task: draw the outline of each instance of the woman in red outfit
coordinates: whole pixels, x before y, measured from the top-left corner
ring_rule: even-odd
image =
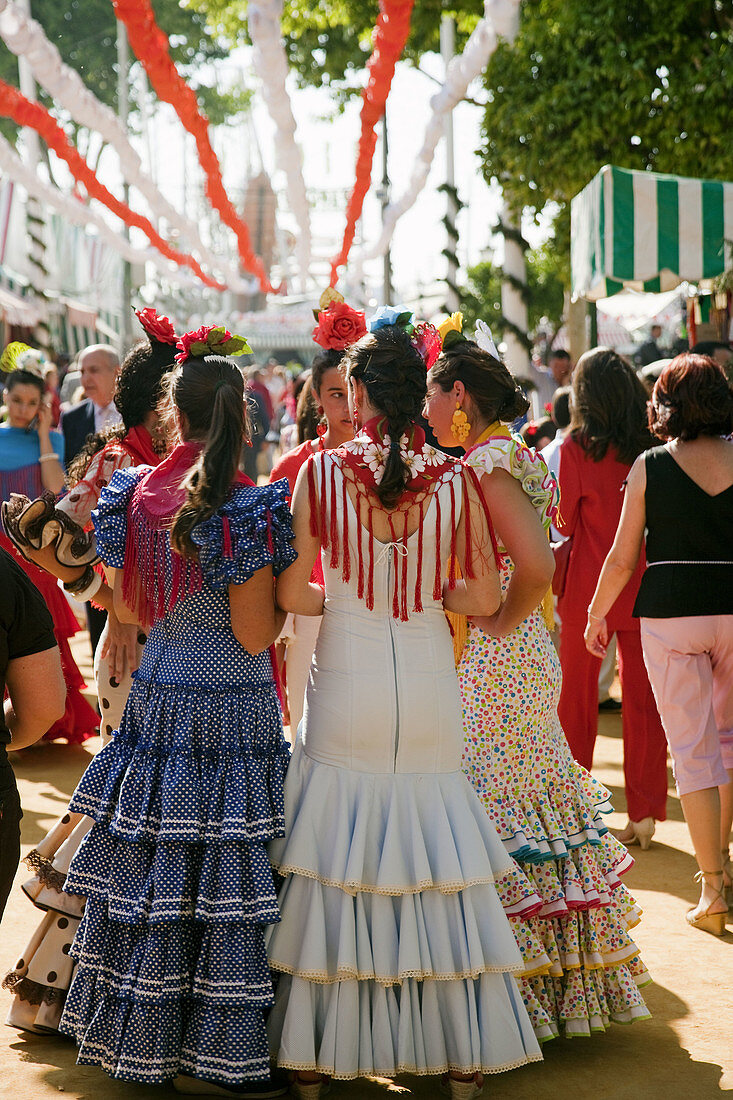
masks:
[[[624,483],[636,457],[653,444],[646,428],[646,392],[629,364],[611,349],[600,347],[585,353],[577,363],[572,382],[570,433],[560,447],[559,479],[561,494],[559,530],[572,541],[563,595],[557,601],[562,625],[560,651],[563,679],[558,714],[574,757],[590,771],[597,732],[599,659],[588,652],[583,639],[590,602],[604,561],[614,539],[622,505]],[[666,818],[667,771],[665,738],[643,660],[638,619],[631,615],[645,565],[643,558],[607,615],[609,635],[616,634],[623,706],[624,774],[629,821],[619,839],[648,848],[656,821]]]
[[[270,475],[271,483],[286,477],[289,483],[291,497],[300,468],[319,450],[331,450],[353,438],[354,428],[349,413],[345,378],[339,368],[347,347],[366,333],[364,313],[353,310],[342,299],[334,298],[329,302],[320,301],[322,308],[317,315],[318,323],[312,338],[324,349],[315,355],[311,368],[311,383],[313,395],[321,421],[316,440],[307,440],[285,455],[275,464]],[[304,700],[311,660],[320,628],[321,618],[289,614],[278,642],[285,647],[284,668],[291,733],[294,737],[303,714]],[[316,557],[312,581],[323,586],[324,582],[320,556]]]

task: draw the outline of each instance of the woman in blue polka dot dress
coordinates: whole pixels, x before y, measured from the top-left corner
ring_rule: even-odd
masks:
[[[101,1066],[113,1077],[147,1083],[173,1081],[182,1092],[274,1096],[286,1091],[271,1081],[263,1015],[274,999],[264,946],[264,928],[280,918],[265,842],[283,835],[283,781],[289,758],[269,648],[285,617],[274,608],[273,577],[294,560],[286,481],[257,489],[236,470],[247,426],[242,376],[234,363],[218,355],[187,356],[188,339],[182,338],[181,366],[169,375],[170,406],[182,441],[158,468],[139,467],[118,471],[102,494],[94,519],[98,550],[111,573],[119,616],[152,627],[118,732],[87,769],[70,806],[96,821],[70,867],[65,889],[89,898],[72,950],[77,966],[59,1029],[79,1044],[78,1062]]]

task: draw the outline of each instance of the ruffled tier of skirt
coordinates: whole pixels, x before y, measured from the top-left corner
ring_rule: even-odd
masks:
[[[268,1028],[272,1049],[283,1067],[319,1070],[339,1078],[402,1072],[432,1074],[448,1070],[499,1072],[540,1058],[539,1048],[512,976],[524,966],[496,888],[502,884],[514,897],[518,910],[528,915],[539,910],[541,899],[517,871],[463,774],[372,774],[334,767],[309,759],[300,744],[295,748],[284,795],[288,836],[269,845],[270,857],[284,880],[279,896],[282,921],[266,930],[270,967],[279,974]]]
[[[132,689],[119,731],[92,761],[73,796],[70,808],[107,825],[110,833],[130,841],[237,841],[251,844],[268,841],[284,831],[282,807],[284,777],[290,754],[283,735],[276,689],[270,682],[253,690],[223,692],[150,685],[137,678]]]
[[[440,981],[405,980],[391,985],[354,980],[319,985],[287,974],[278,979],[275,1006],[268,1019],[268,1033],[280,1067],[292,1069],[317,1070],[343,1080],[366,1075],[394,1076],[399,1073],[430,1075],[449,1071],[499,1073],[541,1060],[542,1056],[514,981],[506,974],[485,973],[475,979]]]

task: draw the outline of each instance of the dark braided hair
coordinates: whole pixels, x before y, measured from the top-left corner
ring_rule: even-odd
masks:
[[[114,403],[122,417],[122,423],[88,436],[82,448],[70,464],[67,474],[67,484],[71,489],[84,477],[91,458],[103,447],[110,442],[124,438],[128,431],[141,425],[149,412],[157,408],[163,393],[163,380],[166,373],[174,368],[175,347],[155,340],[144,339],[133,346],[124,359],[117,381],[114,398]]]
[[[443,350],[430,372],[431,380],[437,383],[445,393],[450,391],[456,381],[460,381],[481,415],[490,423],[499,420],[509,424],[528,410],[529,402],[513,376],[502,362],[470,340],[461,340]]]
[[[191,538],[192,529],[210,517],[227,499],[237,472],[242,444],[248,434],[244,380],[241,372],[232,360],[221,356],[210,355],[203,357],[190,357],[175,371],[169,375],[166,386],[170,412],[175,408],[186,419],[186,439],[206,441],[203,452],[186,478],[187,499],[175,516],[171,531],[171,545],[182,557],[197,557],[197,548]]]
[[[570,435],[595,462],[601,461],[611,446],[620,462],[631,465],[639,454],[651,447],[654,442],[647,428],[647,391],[629,363],[611,348],[600,346],[586,352],[580,357],[573,373],[571,387],[571,414]]]
[[[399,442],[402,435],[406,433],[418,418],[426,395],[426,370],[424,360],[412,345],[406,331],[398,325],[386,325],[372,333],[368,333],[346,351],[344,359],[348,378],[352,377],[362,382],[373,407],[385,417],[391,445],[381,482],[375,489],[375,493],[386,508],[394,508],[412,475],[400,455]]]

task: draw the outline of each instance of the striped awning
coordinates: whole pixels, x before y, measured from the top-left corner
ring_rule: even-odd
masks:
[[[571,202],[571,270],[573,299],[583,297],[593,300],[608,297],[625,287],[652,292],[671,290],[683,280],[695,283],[713,278],[732,266],[733,218],[733,183],[672,176],[605,166]]]

